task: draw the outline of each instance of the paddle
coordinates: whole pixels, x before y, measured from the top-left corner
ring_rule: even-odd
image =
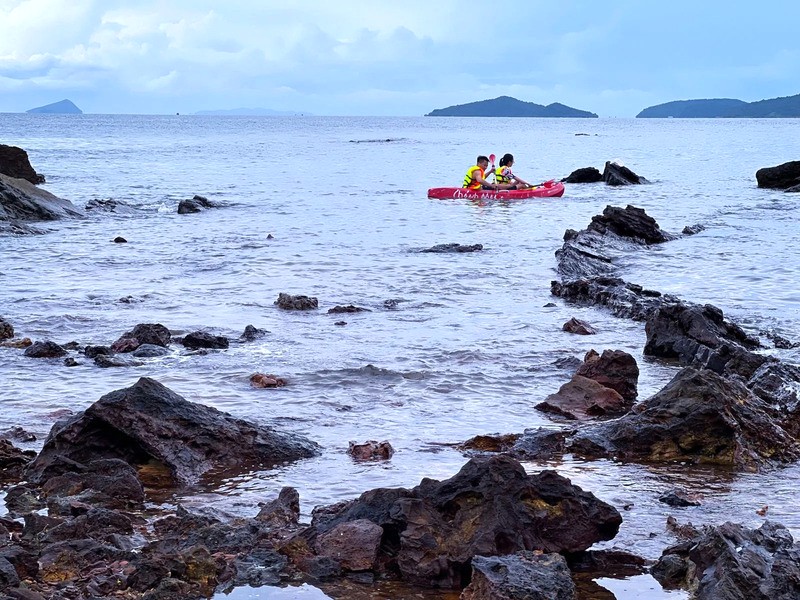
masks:
[[[494,168],[495,164],[495,160],[496,158],[495,154],[490,154],[489,157],[490,162],[492,167]]]

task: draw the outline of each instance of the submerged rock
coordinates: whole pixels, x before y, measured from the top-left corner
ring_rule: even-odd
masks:
[[[447,243],[445,244],[439,244],[429,248],[421,250],[422,253],[466,253],[482,251],[483,249],[483,244],[464,245],[456,243]]]
[[[286,310],[314,310],[318,308],[318,299],[315,297],[311,297],[303,295],[292,295],[280,292],[278,299],[273,303],[280,308]]]
[[[111,351],[120,353],[131,352],[143,345],[148,344],[165,347],[169,344],[171,337],[169,330],[164,326],[160,324],[138,324],[132,330],[125,333],[111,345]]]
[[[213,203],[203,196],[195,195],[191,200],[180,200],[177,210],[178,214],[188,214],[200,212],[206,209],[217,207],[217,204]]]
[[[214,471],[224,469],[227,475],[256,468],[268,468],[285,462],[313,456],[319,452],[316,444],[300,436],[281,433],[268,427],[252,424],[210,407],[188,401],[154,380],[144,377],[132,386],[107,394],[84,411],[54,425],[40,453],[27,470],[29,481],[40,482],[65,472],[65,465],[75,462],[84,464],[98,459],[117,458],[137,468],[150,462],[165,465],[173,486],[192,484]]]

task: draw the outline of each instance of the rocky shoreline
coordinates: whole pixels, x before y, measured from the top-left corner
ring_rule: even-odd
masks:
[[[623,517],[617,510],[550,469],[528,474],[519,461],[542,461],[568,453],[588,460],[605,459],[651,465],[682,463],[709,465],[737,472],[758,472],[800,459],[800,369],[764,354],[766,347],[794,347],[797,342],[772,336],[765,345],[711,305],[698,305],[624,281],[616,274],[615,257],[676,239],[641,209],[608,207],[582,231],[568,230],[556,255],[559,280],[551,283],[551,293],[568,304],[603,306],[618,317],[643,322],[647,338],[644,355],[683,366],[671,381],[651,398],[638,400],[638,368],[632,356],[616,348],[588,353],[570,381],[536,407],[559,423],[558,429],[529,430],[465,441],[462,450],[469,459],[455,476],[443,481],[424,479],[412,488],[371,489],[352,501],[314,508],[311,523],[300,523],[299,493],[289,486],[253,508],[254,517],[232,519],[209,510],[192,514],[179,505],[174,511],[155,510],[149,501],[165,489],[190,492],[199,485],[212,486],[221,474],[262,470],[318,455],[320,448],[313,440],[247,422],[188,399],[148,377],[102,397],[84,411],[56,422],[38,454],[13,445],[26,436],[19,427],[0,435],[1,480],[8,514],[0,519],[0,594],[14,599],[107,598],[140,599],[203,598],[237,587],[309,582],[322,588],[355,585],[363,592],[384,581],[398,581],[412,588],[449,590],[463,600],[588,597],[574,585],[582,574],[651,573],[666,589],[683,588],[694,598],[742,598],[787,599],[800,597],[800,546],[782,525],[768,521],[756,530],[732,523],[698,529],[676,524],[685,540],[666,549],[655,565],[623,552],[589,550],[596,543],[615,539]],[[125,367],[181,344],[187,353],[217,351],[258,338],[260,331],[251,326],[235,341],[200,330],[176,338],[165,325],[142,323],[107,345],[16,339],[13,325],[0,317],[0,343],[23,350],[31,358],[60,358],[67,367],[86,357],[100,367]],[[0,190],[42,210],[3,219],[13,233],[33,233],[26,221],[83,216],[71,204],[0,174]],[[317,298],[281,294],[275,304],[285,310],[317,310]],[[250,381],[274,381],[279,386],[279,376],[255,374]],[[329,310],[333,313],[363,310],[352,306]],[[334,597],[357,598],[352,589]],[[680,235],[697,233],[693,225]]]

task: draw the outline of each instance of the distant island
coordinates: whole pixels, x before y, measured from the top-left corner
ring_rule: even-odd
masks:
[[[741,100],[733,99],[706,99],[675,101],[646,108],[638,114],[636,118],[785,118],[800,117],[800,95],[763,100],[749,103]]]
[[[501,97],[433,110],[424,116],[487,117],[554,117],[577,118],[598,118],[597,114],[569,107],[559,103],[555,103],[545,106],[529,102],[525,102],[509,96],[501,96]]]
[[[67,99],[43,106],[30,109],[26,111],[26,113],[37,114],[83,114],[83,111],[77,107],[74,103]]]
[[[307,116],[311,113],[303,113],[292,111],[280,111],[263,108],[235,108],[237,109],[217,110],[205,110],[194,113],[195,115],[214,116],[222,116],[226,115],[239,116]]]

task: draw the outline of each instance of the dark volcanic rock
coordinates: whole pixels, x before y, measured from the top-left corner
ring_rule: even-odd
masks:
[[[24,469],[37,454],[32,451],[24,451],[15,447],[12,443],[5,439],[0,439],[0,483],[6,484],[20,481]]]
[[[37,184],[45,183],[45,178],[42,174],[37,174],[31,165],[29,159],[27,152],[22,148],[0,144],[0,174],[13,178],[22,179],[36,185]]]
[[[24,355],[33,358],[59,358],[67,355],[67,351],[60,345],[49,340],[35,342],[25,350]]]
[[[603,181],[603,176],[597,168],[593,167],[587,167],[585,168],[581,168],[574,171],[567,177],[561,180],[563,183],[593,183]]]
[[[65,462],[87,463],[100,458],[118,458],[135,467],[154,462],[165,466],[176,484],[192,484],[211,471],[224,469],[227,475],[254,468],[263,468],[317,454],[317,445],[299,436],[283,434],[264,426],[254,425],[207,406],[189,402],[153,379],[143,377],[133,386],[107,394],[84,411],[66,420],[56,423],[45,441],[41,452],[27,470],[29,481],[41,482],[66,472]]]
[[[729,599],[766,600],[794,600],[800,597],[800,543],[794,542],[791,534],[784,526],[767,521],[760,528],[753,530],[738,524],[728,523],[715,527],[706,527],[692,540],[667,549],[652,570],[652,575],[666,588],[682,587],[693,590],[692,597],[700,600]]]
[[[347,453],[356,460],[388,460],[394,455],[394,449],[388,441],[383,441],[379,442],[375,440],[370,440],[360,444],[350,441]]]
[[[577,370],[576,374],[596,381],[602,385],[618,392],[626,401],[633,403],[638,394],[638,385],[639,369],[634,357],[626,352],[619,350],[604,350],[601,356],[596,351],[590,350],[586,355],[582,364]]]
[[[178,214],[187,214],[200,212],[209,208],[215,208],[217,205],[203,196],[195,195],[191,200],[181,200],[177,210]]]
[[[563,331],[579,335],[593,335],[597,333],[596,329],[586,322],[576,318],[572,318],[561,327]]]
[[[48,499],[59,498],[70,498],[94,506],[124,509],[138,507],[144,500],[144,490],[135,470],[130,464],[118,459],[93,460],[86,465],[72,462],[54,466],[56,470],[63,470],[63,474],[48,478],[42,485],[42,490]],[[58,514],[51,510],[50,514]]]
[[[313,310],[318,308],[318,299],[315,297],[311,297],[303,295],[291,295],[284,293],[279,293],[279,298],[273,303],[280,308],[286,310]]]
[[[645,244],[653,244],[662,243],[675,238],[661,230],[657,222],[642,209],[629,205],[623,209],[618,207],[606,206],[602,214],[593,216],[590,224],[587,229],[602,234],[610,232],[624,238],[629,238]]]
[[[638,321],[644,320],[658,308],[665,304],[681,302],[677,297],[669,295],[662,295],[658,292],[644,289],[639,285],[627,283],[623,279],[612,277],[599,276],[582,278],[563,282],[557,281],[551,281],[551,293],[570,302],[583,306],[603,306],[609,309],[615,316],[628,318]]]
[[[472,557],[502,555],[522,550],[541,550],[545,552],[574,552],[585,550],[597,541],[613,539],[617,532],[622,519],[616,510],[552,471],[528,475],[518,462],[504,455],[471,459],[453,478],[441,482],[426,478],[414,489],[377,489],[364,493],[356,500],[315,510],[311,527],[317,536],[323,535],[343,523],[366,519],[383,528],[378,564],[398,571],[405,580],[415,584],[434,587],[459,587],[468,579]]]
[[[269,332],[266,330],[257,328],[252,325],[247,325],[239,339],[239,341],[244,342],[251,342],[264,337]]]
[[[483,250],[483,244],[464,245],[456,243],[448,243],[446,244],[441,244],[419,251],[423,253],[460,253],[477,252]]]
[[[756,179],[759,188],[786,189],[800,184],[800,161],[790,161],[774,167],[767,167],[759,169],[756,173]]]
[[[160,324],[137,324],[132,331],[128,331],[112,344],[111,349],[114,352],[131,352],[145,344],[150,344],[165,347],[169,344],[171,337],[169,330],[164,326]]]
[[[365,308],[354,306],[355,305],[339,306],[338,305],[326,311],[330,314],[356,313],[363,312],[370,312],[370,310]]]
[[[570,570],[564,557],[557,553],[539,554],[529,551],[523,551],[504,556],[475,556],[472,560],[472,578],[470,584],[461,594],[460,600],[573,600],[575,596],[575,586],[572,580]]]
[[[24,179],[16,179],[0,174],[0,221],[49,221],[68,218],[83,217],[83,213],[70,202],[39,188]]]
[[[559,415],[572,420],[586,420],[596,417],[620,415],[627,411],[632,403],[627,402],[618,392],[591,379],[576,374],[570,381],[565,384],[555,393],[550,395],[534,407],[540,411]]]
[[[606,161],[602,178],[605,181],[607,185],[614,186],[649,183],[645,178],[641,177],[626,167],[613,162]]]
[[[196,331],[183,336],[182,343],[186,348],[193,349],[203,348],[214,349],[227,349],[229,346],[229,339],[223,336],[215,336],[204,331]]]
[[[590,425],[567,441],[567,451],[586,458],[613,457],[622,461],[645,462],[682,462],[725,465],[742,470],[755,471],[767,464],[795,461],[800,455],[800,444],[786,431],[770,406],[757,397],[738,380],[724,378],[711,371],[685,367],[661,391],[638,405],[634,411],[614,421]]]
[[[14,339],[14,329],[12,325],[7,321],[0,316],[0,340],[10,339]]]

